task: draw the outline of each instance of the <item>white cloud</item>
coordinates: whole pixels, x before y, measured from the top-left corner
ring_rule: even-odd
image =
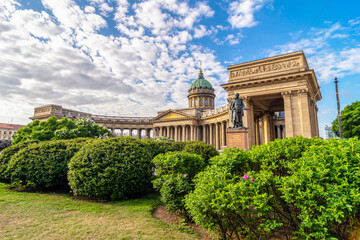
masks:
[[[254,16],[255,12],[259,11],[262,8],[267,4],[271,3],[271,1],[267,0],[238,0],[238,1],[231,2],[228,10],[229,16],[228,20],[232,27],[235,28],[249,28],[257,25],[259,23],[255,20]]]
[[[0,29],[6,29],[0,33],[0,87],[1,103],[17,108],[16,102],[23,103],[24,108],[15,117],[26,116],[25,120],[32,115],[35,106],[53,103],[69,108],[100,114],[132,116],[154,116],[157,110],[173,108],[187,107],[187,93],[191,80],[197,79],[197,68],[199,60],[203,63],[205,74],[215,88],[220,88],[220,82],[226,81],[226,70],[217,60],[213,52],[191,44],[193,37],[202,37],[196,32],[201,24],[195,26],[202,18],[211,17],[214,11],[202,1],[192,8],[186,2],[172,1],[145,1],[153,4],[160,12],[161,18],[151,19],[151,23],[145,22],[149,13],[145,5],[136,4],[131,5],[125,0],[118,0],[113,12],[119,34],[107,36],[98,33],[102,28],[109,27],[101,15],[100,6],[108,1],[98,0],[88,6],[80,7],[76,2],[69,0],[60,1],[42,0],[46,11],[21,10],[14,1],[7,1],[0,9]],[[9,114],[9,109],[0,108],[0,117]],[[218,90],[218,99],[225,94]],[[155,25],[164,21],[164,25]],[[136,15],[129,15],[130,10]],[[171,16],[166,14],[172,12]]]
[[[241,39],[243,38],[243,35],[240,33],[236,34],[230,34],[225,38],[225,42],[227,42],[231,45],[239,44]]]

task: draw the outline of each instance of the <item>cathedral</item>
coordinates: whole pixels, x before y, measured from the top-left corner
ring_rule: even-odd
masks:
[[[247,129],[241,139],[241,148],[247,149],[254,145],[264,144],[278,138],[290,137],[300,135],[307,137],[319,136],[316,101],[321,100],[321,94],[314,70],[309,68],[303,51],[296,52],[234,65],[228,66],[229,76],[228,83],[221,85],[228,94],[228,104],[215,109],[215,98],[214,89],[210,82],[206,80],[201,68],[197,79],[193,81],[188,93],[188,108],[180,109],[171,109],[158,112],[156,117],[129,117],[98,115],[63,108],[58,105],[48,105],[35,108],[34,116],[29,119],[44,121],[51,116],[75,118],[90,118],[96,123],[109,129],[115,135],[124,135],[125,131],[131,136],[139,138],[143,137],[166,136],[178,141],[196,140],[208,143],[219,149],[226,146],[237,146],[237,135],[233,135],[231,125],[229,103],[238,92],[248,110],[244,111],[243,122]]]

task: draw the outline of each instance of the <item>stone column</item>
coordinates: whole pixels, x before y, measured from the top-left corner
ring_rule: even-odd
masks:
[[[169,134],[170,127],[168,126],[166,126],[166,136],[169,137],[170,137],[170,132]]]
[[[182,125],[182,141],[186,141],[185,127],[185,125]]]
[[[226,130],[225,123],[223,120],[221,123],[221,141],[220,148],[224,146],[226,146],[225,140]]]
[[[220,139],[219,128],[218,123],[215,123],[215,146],[216,149],[220,149]]]
[[[260,129],[259,122],[259,118],[255,118],[255,143],[256,145],[260,145]]]
[[[129,130],[129,136],[132,137],[132,133],[133,129],[131,127]]]
[[[123,130],[125,129],[120,129],[120,136],[123,136]]]
[[[191,141],[194,140],[194,126],[192,125],[190,125],[190,139]]]
[[[139,127],[137,130],[137,138],[140,139],[141,139],[141,130]]]
[[[174,129],[175,133],[174,137],[175,141],[178,141],[178,126],[174,126],[175,131]]]
[[[293,126],[293,116],[292,111],[291,92],[287,91],[286,92],[282,92],[282,94],[284,102],[285,123],[286,131],[285,133],[287,137],[292,137],[296,135],[294,135]]]
[[[213,146],[214,146],[213,139],[213,128],[212,124],[209,124],[209,137],[210,137],[209,141],[210,139],[209,144],[211,144]]]
[[[262,118],[262,134],[263,132],[262,139],[262,143],[265,144],[271,141],[271,137],[270,122],[270,116],[271,116],[270,112],[265,112],[265,113]]]
[[[244,110],[243,113],[244,111],[243,123],[246,128],[248,128],[248,141],[249,147],[255,145],[255,137],[254,118],[254,111],[253,102],[250,97],[245,96],[243,99],[245,106],[245,107],[250,110]]]
[[[311,123],[310,112],[309,95],[307,90],[305,89],[301,89],[303,90],[299,90],[298,95],[301,108],[300,113],[301,119],[302,135],[305,137],[312,137],[312,129],[314,126],[313,127]]]
[[[206,139],[206,135],[207,137],[206,132],[206,125],[202,125],[203,133],[202,141],[206,143],[207,142]]]

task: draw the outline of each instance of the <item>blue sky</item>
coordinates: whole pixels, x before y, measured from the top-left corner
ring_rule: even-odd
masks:
[[[212,1],[148,0],[135,1],[125,0],[61,0],[37,0],[27,1],[3,0],[0,5],[0,106],[0,122],[26,124],[33,113],[34,107],[49,104],[58,104],[64,107],[98,114],[132,116],[155,116],[157,111],[162,110],[187,107],[187,91],[191,83],[197,76],[199,63],[202,63],[205,76],[216,90],[216,107],[224,106],[227,95],[220,85],[228,81],[227,66],[285,53],[303,50],[308,60],[309,66],[315,70],[321,89],[323,99],[318,102],[320,134],[324,134],[324,126],[336,118],[336,106],[334,76],[338,77],[342,108],[359,99],[360,83],[360,2],[356,0],[340,1],[333,0],[311,1],[260,0]]]

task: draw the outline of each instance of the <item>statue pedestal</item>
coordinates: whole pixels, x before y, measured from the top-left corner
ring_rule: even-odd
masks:
[[[248,138],[248,131],[245,129],[228,129],[226,130],[227,138],[227,146],[231,148],[234,147],[238,147],[236,148],[247,150],[249,149]]]

